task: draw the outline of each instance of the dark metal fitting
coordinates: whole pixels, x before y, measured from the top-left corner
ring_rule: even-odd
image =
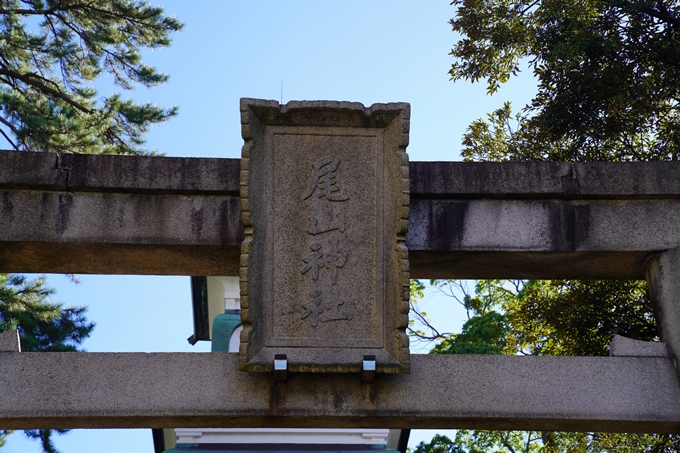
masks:
[[[361,381],[364,383],[371,383],[374,381],[376,372],[376,359],[375,355],[364,355],[363,359]]]
[[[275,354],[274,363],[274,380],[277,382],[285,382],[287,379],[287,367],[288,369],[287,354]]]

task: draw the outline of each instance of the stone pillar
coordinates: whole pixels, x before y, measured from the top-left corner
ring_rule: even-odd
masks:
[[[680,355],[680,248],[675,248],[662,253],[656,256],[647,263],[646,270],[646,276],[654,309],[661,341],[666,343],[669,351],[675,359],[676,369]]]

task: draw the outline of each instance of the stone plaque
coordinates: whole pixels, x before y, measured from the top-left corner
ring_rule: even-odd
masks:
[[[242,218],[245,230],[241,259],[241,300],[243,329],[240,348],[240,368],[246,371],[272,371],[275,355],[285,354],[291,372],[360,372],[364,355],[375,355],[378,373],[409,372],[408,336],[404,333],[408,323],[409,293],[408,252],[405,244],[409,207],[409,190],[407,146],[410,108],[406,103],[374,104],[369,109],[358,103],[323,101],[290,102],[282,106],[276,101],[241,99],[242,134],[245,142],[242,153],[241,184]]]

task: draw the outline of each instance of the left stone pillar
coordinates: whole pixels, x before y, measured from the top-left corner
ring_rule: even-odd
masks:
[[[405,103],[375,104],[367,108],[359,103],[327,101],[295,101],[282,105],[275,101],[241,99],[242,133],[244,140],[241,163],[241,196],[244,231],[240,270],[243,331],[241,335],[239,367],[245,371],[273,371],[275,359],[286,358],[289,372],[361,372],[364,361],[374,361],[377,373],[405,373],[409,371],[408,337],[405,332],[408,323],[409,267],[405,236],[408,224],[410,179],[407,153],[410,107]]]

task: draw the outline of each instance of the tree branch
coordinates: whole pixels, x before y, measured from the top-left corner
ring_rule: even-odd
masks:
[[[125,68],[135,73],[139,77],[141,74],[139,70],[132,65],[131,65],[116,53],[109,50],[105,47],[102,47],[101,50],[115,60]],[[94,48],[90,39],[88,35],[77,28],[72,26],[65,18],[60,15],[55,13],[54,15],[84,41],[85,41],[89,48]],[[120,79],[124,79],[124,77],[118,76],[117,71],[113,70]]]
[[[12,131],[12,133],[17,134],[18,131],[17,130],[13,125],[2,117],[0,115],[0,121]]]
[[[0,14],[8,15],[9,14],[30,15],[42,15],[45,13],[43,12],[39,12],[35,10],[27,9],[12,9],[0,8]]]
[[[14,149],[18,151],[19,149],[18,147],[10,138],[1,128],[0,130],[0,134],[2,134],[5,139],[11,144]],[[1,118],[0,118],[1,121],[3,119]],[[4,121],[3,122],[4,124]]]
[[[623,8],[647,14],[668,24],[674,26],[680,26],[680,18],[671,15],[667,10],[659,11],[651,7],[641,6],[622,0],[600,0],[602,1],[616,7]]]
[[[77,109],[85,113],[91,113],[91,110],[70,98],[70,97],[58,90],[52,88],[39,81],[41,77],[35,74],[22,74],[13,70],[6,67],[0,69],[0,75],[4,75],[11,78],[19,80],[44,92],[52,95],[62,100]]]
[[[133,17],[127,16],[120,14],[116,14],[115,12],[107,10],[103,10],[94,6],[90,6],[91,10],[99,13],[111,16],[136,24],[138,29],[142,26],[154,28],[159,29],[165,28],[161,25],[145,22],[142,20]]]
[[[0,14],[36,15],[46,15],[53,14],[59,11],[67,11],[81,8],[90,6],[90,3],[75,3],[75,4],[58,7],[58,6],[53,7],[45,10],[27,9],[14,9],[0,8]]]
[[[514,449],[509,442],[509,437],[510,433],[509,431],[505,431],[500,433],[500,437],[502,445],[503,445],[507,448],[508,448],[511,453],[516,453]]]
[[[527,12],[533,7],[540,3],[540,0],[536,0],[529,5],[523,10],[520,13],[522,16]]]
[[[419,333],[414,329],[409,327],[409,329],[413,335],[423,340],[432,341],[439,339],[444,339],[448,338],[453,334],[449,333],[440,333],[423,315],[417,308],[412,301],[410,304],[410,313],[412,314],[416,321],[423,325],[425,328],[431,331],[431,335],[426,335]]]
[[[537,440],[537,438],[532,439],[531,435],[532,431],[528,431],[530,432],[527,432],[527,439],[525,445],[525,449],[524,449],[526,453],[530,453],[530,445],[533,440]]]

